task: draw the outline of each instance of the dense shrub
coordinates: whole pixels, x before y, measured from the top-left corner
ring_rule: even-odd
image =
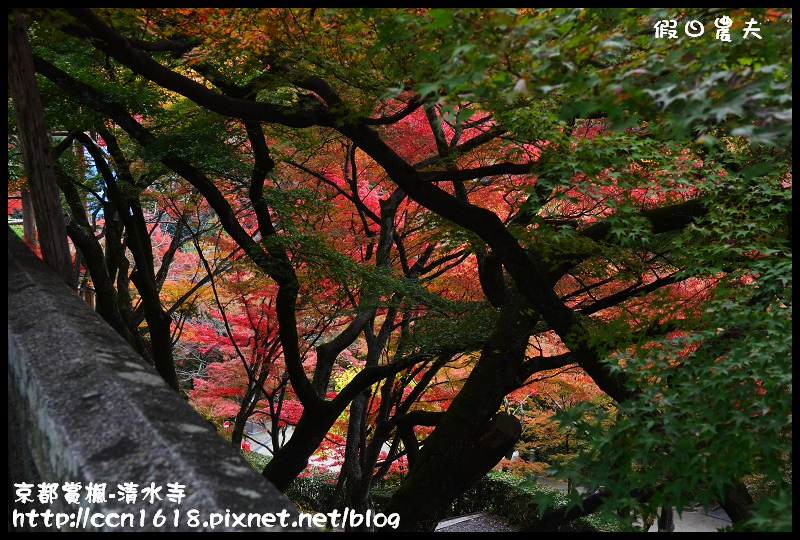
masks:
[[[255,469],[260,473],[271,459],[271,456],[266,456],[262,454],[256,452],[243,450],[242,454],[249,463]]]
[[[316,473],[306,476],[299,476],[291,483],[285,494],[297,507],[300,511],[309,512],[319,512],[328,510],[329,503],[333,498],[335,492],[338,473],[330,471],[317,471]]]
[[[452,504],[447,517],[451,517],[483,511],[490,512],[504,517],[511,525],[522,525],[537,520],[539,506],[536,502],[547,499],[556,504],[565,504],[566,495],[558,491],[513,474],[496,471],[492,471],[478,482]],[[627,530],[627,525],[616,516],[597,513],[574,521],[561,528],[559,532],[610,532]]]

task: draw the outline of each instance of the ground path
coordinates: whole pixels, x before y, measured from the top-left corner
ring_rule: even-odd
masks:
[[[503,517],[486,512],[477,513],[444,520],[437,525],[436,532],[514,532],[519,530],[518,526],[508,525]],[[675,532],[717,532],[721,528],[731,526],[731,520],[722,508],[718,508],[707,512],[700,508],[686,507],[680,516],[675,511],[674,518]],[[567,485],[544,478],[538,478],[540,483],[556,489],[566,490]],[[647,532],[657,532],[657,524],[654,523]]]

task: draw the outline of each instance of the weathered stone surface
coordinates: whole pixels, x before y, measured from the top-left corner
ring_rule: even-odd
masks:
[[[262,477],[215,432],[214,428],[163,382],[153,368],[134,352],[109,326],[43,264],[9,228],[8,241],[8,343],[9,529],[46,530],[39,518],[37,527],[21,526],[19,515],[14,528],[12,510],[76,513],[81,506],[103,515],[131,513],[136,517],[134,531],[209,530],[211,525],[203,526],[215,512],[224,520],[214,530],[302,531],[291,526],[299,517],[292,503]],[[80,482],[83,487],[80,504],[68,504],[59,488],[59,499],[43,506],[36,498],[39,482],[55,483]],[[134,482],[140,487],[161,486],[161,500],[126,503],[116,497],[118,483]],[[285,510],[290,516],[276,519],[274,527],[233,526],[232,514],[278,513]],[[89,504],[85,499],[88,483],[106,483],[107,502]],[[17,502],[13,483],[32,483],[34,503]],[[178,504],[167,500],[168,483],[184,484],[185,498]],[[198,510],[197,527],[188,522],[189,510]],[[167,519],[160,528],[152,522],[158,512]],[[68,525],[60,530],[85,530],[82,524]],[[116,530],[108,526],[92,527],[90,522],[85,529]],[[229,511],[229,527],[224,526],[225,511]],[[144,527],[139,520],[143,509],[145,513]],[[178,527],[172,522],[177,514]]]

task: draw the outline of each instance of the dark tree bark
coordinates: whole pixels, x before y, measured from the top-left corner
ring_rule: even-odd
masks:
[[[750,508],[754,502],[743,482],[736,480],[733,487],[727,491],[721,505],[733,523],[738,523],[750,517],[751,513]]]
[[[145,345],[132,321],[124,316],[118,300],[119,296],[113,275],[116,271],[116,266],[108,264],[116,258],[107,256],[117,248],[118,243],[113,216],[115,211],[111,208],[105,208],[106,226],[106,247],[105,251],[96,237],[92,226],[89,222],[83,200],[75,185],[75,181],[56,163],[55,169],[58,182],[67,204],[71,211],[71,219],[67,226],[67,233],[82,256],[83,262],[91,275],[95,291],[95,309],[100,316],[141,355],[147,359],[148,355]],[[56,157],[71,144],[72,136],[54,148]]]
[[[550,508],[544,512],[541,519],[533,522],[526,525],[522,532],[554,532],[560,527],[576,519],[589,515],[598,510],[607,494],[603,493],[593,493],[584,499],[581,506],[575,506],[568,510],[563,507]]]
[[[64,218],[61,208],[59,192],[50,151],[39,91],[35,78],[33,60],[27,36],[27,28],[21,13],[10,14],[10,29],[8,35],[8,59],[9,81],[13,104],[17,119],[18,133],[22,148],[23,158],[28,177],[39,241],[44,262],[72,288],[76,289],[72,272],[72,260],[68,245]]]
[[[339,476],[344,478],[345,492],[344,506],[350,508],[355,512],[363,514],[368,510],[368,492],[362,496],[362,485],[370,485],[372,469],[367,470],[365,453],[366,447],[366,414],[371,392],[364,390],[353,401],[350,406],[350,414],[345,451],[345,459]],[[347,524],[346,531],[367,531],[366,526],[362,525],[354,528]]]
[[[367,416],[370,398],[372,394],[368,388],[357,395],[350,405],[350,415],[345,452],[345,462],[341,473],[345,478],[345,505],[351,507],[355,512],[362,513],[366,512],[369,506],[369,489],[372,485],[373,473],[383,441],[367,445]],[[365,366],[377,366],[391,332],[396,314],[396,310],[392,309],[386,317],[379,332],[376,336],[372,329],[372,323],[368,324],[365,332],[368,348]],[[381,251],[379,247],[377,260],[382,261]],[[353,530],[367,530],[365,525]]]
[[[674,519],[674,511],[672,507],[666,507],[662,506],[659,515],[657,524],[658,532],[674,532],[675,528]]]
[[[112,171],[96,144],[83,133],[76,134],[76,138],[83,143],[94,159],[95,165],[104,178],[108,197],[115,207],[121,210],[118,215],[125,226],[126,234],[125,246],[129,249],[136,263],[136,269],[130,276],[130,280],[136,287],[142,300],[150,338],[150,358],[154,366],[161,376],[174,390],[179,391],[179,385],[174,363],[171,330],[171,318],[162,307],[155,275],[152,247],[142,211],[137,197],[141,189],[137,187],[127,167],[127,162],[111,132],[104,128],[99,131],[116,163],[116,175]]]
[[[23,231],[23,239],[30,247],[34,248],[39,243],[36,235],[34,209],[29,189],[23,189],[21,192]]]
[[[403,517],[400,526],[403,530],[432,530],[452,501],[488,472],[516,442],[521,434],[521,427],[514,417],[497,413],[524,360],[528,344],[528,337],[533,326],[531,318],[525,313],[523,300],[517,292],[509,294],[493,332],[485,344],[478,361],[464,385],[421,448],[408,476],[390,502],[387,512],[397,512]]]
[[[327,407],[320,409],[305,408],[291,437],[281,449],[265,467],[261,474],[281,491],[285,491],[297,475],[304,470],[308,464],[309,458],[321,443],[330,428],[339,416],[340,411]]]
[[[506,287],[504,282],[502,264],[491,252],[479,251],[477,255],[480,283],[483,291],[490,303],[495,307],[499,307],[503,304],[506,294]]]

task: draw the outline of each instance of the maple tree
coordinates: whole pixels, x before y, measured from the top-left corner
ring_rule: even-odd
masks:
[[[273,453],[279,449],[286,434],[287,422],[293,422],[292,418],[287,418],[285,411],[291,409],[286,402],[287,379],[280,362],[280,344],[274,322],[273,296],[267,291],[253,287],[253,281],[244,278],[237,272],[228,274],[223,282],[237,293],[233,300],[227,301],[223,311],[206,315],[212,323],[201,324],[189,323],[188,333],[183,340],[182,347],[195,347],[201,355],[208,356],[212,350],[224,360],[206,364],[198,377],[192,377],[192,390],[188,393],[193,406],[215,421],[229,424],[232,446],[238,447],[247,442],[244,437],[246,423],[253,417],[269,425]],[[221,284],[214,287],[214,293],[224,294]],[[222,335],[218,334],[215,326],[222,326]]]
[[[144,321],[158,371],[176,388],[170,310],[162,307],[168,264],[191,238],[202,261],[202,229],[212,224],[220,263],[235,257],[245,290],[226,277],[224,292],[202,300],[212,319],[230,318],[227,336],[201,334],[200,319],[187,307],[184,342],[230,347],[193,390],[212,410],[234,394],[239,401],[211,416],[236,416],[237,429],[257,410],[269,410],[272,422],[281,422],[278,403],[298,403],[291,437],[275,453],[262,474],[284,490],[322,444],[344,445],[341,484],[348,505],[365,510],[369,485],[397,459],[407,459],[407,474],[387,510],[400,512],[403,529],[430,529],[455,497],[492,468],[522,436],[522,425],[502,407],[541,390],[537,376],[574,365],[615,405],[586,411],[584,385],[567,386],[556,416],[590,442],[573,467],[573,483],[605,487],[602,506],[616,510],[721,499],[735,520],[747,526],[780,529],[792,496],[785,465],[791,462],[791,121],[791,13],[773,10],[361,9],[74,8],[26,12],[48,121],[70,135],[55,148],[65,166],[73,139],[85,145],[103,182],[101,191],[66,175],[60,183],[73,220],[68,229],[98,289],[98,311],[141,352],[148,353],[138,327]],[[711,21],[722,16],[763,22],[761,39],[659,41],[652,36],[653,22],[670,19]],[[146,229],[143,205],[152,199],[191,234],[173,230],[158,271],[153,246],[166,228]],[[774,483],[777,491],[759,505],[742,504],[741,476],[755,471]],[[85,192],[102,202],[106,226],[105,253],[86,218]],[[187,263],[205,277],[187,285],[215,284],[216,263]],[[138,319],[127,316],[130,278],[141,302]],[[109,252],[132,254],[136,275]],[[86,133],[99,133],[110,157],[106,158]]]

